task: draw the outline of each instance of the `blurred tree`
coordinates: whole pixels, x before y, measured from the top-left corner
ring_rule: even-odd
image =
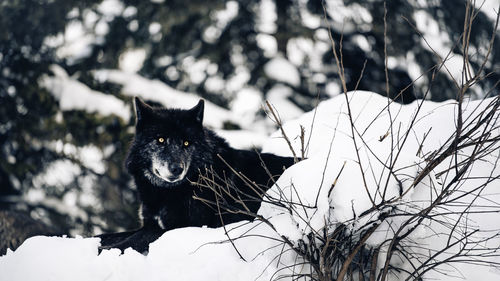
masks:
[[[107,173],[103,175],[97,175],[101,184],[112,181],[111,189],[127,189],[127,177],[120,167],[129,135],[124,132],[124,124],[115,117],[101,117],[87,114],[78,111],[66,112],[63,118],[58,118],[58,101],[45,89],[40,87],[37,81],[44,75],[50,73],[49,66],[60,61],[55,54],[55,50],[44,43],[47,37],[62,33],[68,23],[67,16],[71,10],[92,6],[99,1],[3,1],[0,8],[0,84],[0,209],[20,210],[46,222],[62,233],[68,233],[76,227],[80,233],[93,233],[95,222],[90,222],[92,217],[101,217],[103,213],[114,213],[110,222],[103,217],[103,221],[112,226],[133,227],[137,225],[136,220],[130,219],[130,210],[123,207],[122,192],[114,191],[114,201],[104,208],[89,206],[83,209],[86,214],[79,217],[71,216],[72,211],[61,208],[62,204],[52,204],[27,200],[26,196],[35,186],[48,198],[62,200],[65,195],[75,191],[82,192],[82,186],[76,180],[65,188],[59,189],[44,183],[34,183],[50,164],[58,160],[67,159],[79,166],[79,159],[75,159],[66,153],[52,149],[56,140],[64,140],[79,146],[93,144],[102,147],[113,144],[122,150],[110,156],[110,169],[117,165],[112,176]],[[92,134],[99,127],[106,128],[106,134]],[[83,169],[80,177],[85,177],[90,171]],[[103,201],[111,196],[102,196]],[[132,195],[128,202],[134,202]],[[114,217],[121,222],[113,221]],[[100,221],[99,225],[107,226]],[[133,203],[130,209],[135,209]]]

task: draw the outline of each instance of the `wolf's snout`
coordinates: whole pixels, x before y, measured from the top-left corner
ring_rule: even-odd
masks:
[[[167,182],[172,183],[178,182],[182,180],[185,176],[187,172],[186,168],[187,166],[183,162],[177,163],[179,162],[169,163],[162,161],[158,161],[155,157],[152,162],[152,173],[157,177]]]
[[[170,171],[173,176],[178,177],[183,171],[183,167],[180,165],[171,165],[169,168]]]

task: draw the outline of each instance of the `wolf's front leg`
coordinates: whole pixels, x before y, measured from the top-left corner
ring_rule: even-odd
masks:
[[[124,232],[113,233],[101,234],[94,237],[96,237],[101,239],[101,244],[100,249],[108,248],[110,246],[118,243],[126,239],[141,229],[136,230]]]
[[[122,252],[129,247],[141,253],[144,253],[148,251],[150,243],[158,239],[165,231],[158,227],[146,226],[138,230],[130,232],[115,233],[114,237],[112,233],[109,237],[104,237],[106,244],[101,242],[100,250],[106,249],[117,248],[121,250]]]

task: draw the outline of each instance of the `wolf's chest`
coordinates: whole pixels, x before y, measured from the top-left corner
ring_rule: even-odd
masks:
[[[162,206],[154,206],[157,208],[151,208],[147,206],[143,205],[143,211],[144,219],[152,222],[162,229],[164,230],[168,230],[181,227],[194,226],[205,226],[214,227],[214,213],[207,206],[199,202],[192,200],[188,200],[184,202],[177,202],[177,204],[166,204]],[[147,214],[145,214],[144,210],[147,210]]]

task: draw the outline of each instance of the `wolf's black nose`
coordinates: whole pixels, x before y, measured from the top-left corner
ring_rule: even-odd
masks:
[[[183,172],[183,168],[181,166],[175,165],[170,168],[170,172],[171,172],[173,176],[178,176]]]

